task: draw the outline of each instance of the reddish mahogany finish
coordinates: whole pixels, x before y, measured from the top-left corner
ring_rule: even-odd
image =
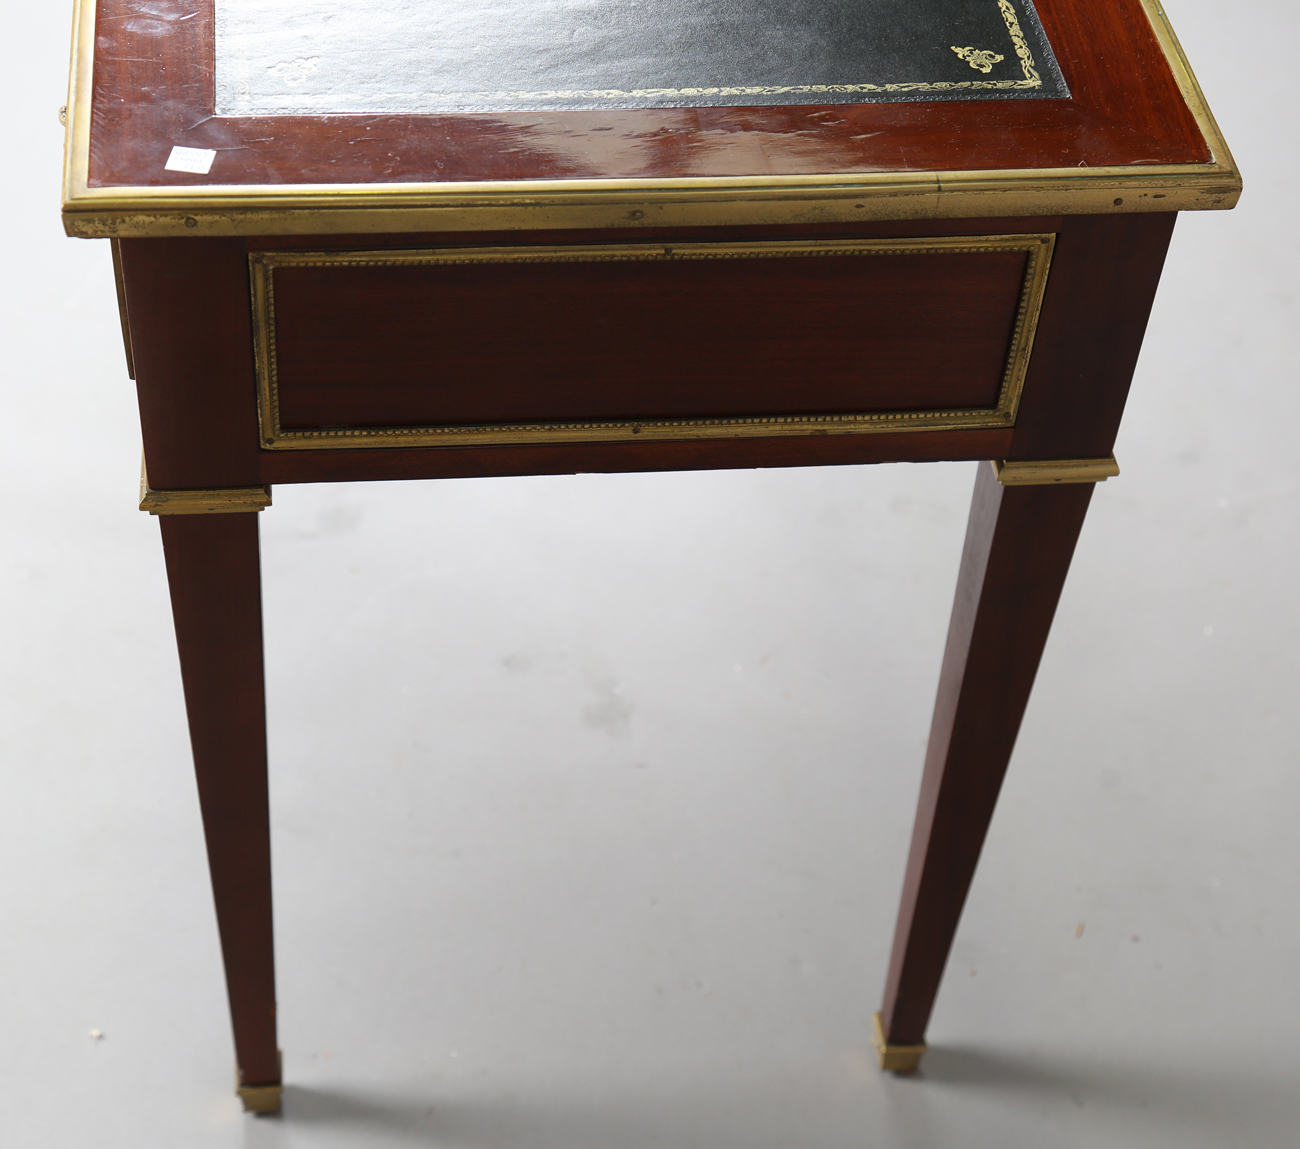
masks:
[[[1112,216],[633,232],[121,240],[120,247],[150,483],[161,489],[246,487],[281,482],[830,464],[898,460],[1099,457],[1111,450],[1173,223],[1173,215]],[[394,449],[260,451],[251,340],[248,252],[592,243],[1012,234],[1056,233],[1056,246],[1017,422],[1013,429],[725,440]],[[720,283],[659,282],[657,270],[712,266],[622,264],[620,276],[556,282],[536,272],[459,278],[459,296],[421,276],[297,275],[277,282],[290,420],[436,420],[452,409],[427,405],[418,383],[426,361],[492,379],[491,407],[458,407],[450,417],[568,418],[580,413],[641,414],[624,392],[604,393],[599,381],[625,378],[630,360],[644,355],[662,377],[666,361],[704,365],[676,395],[670,413],[778,413],[810,399],[804,378],[829,378],[817,402],[839,403],[850,361],[889,360],[892,379],[926,402],[988,401],[997,349],[1004,353],[1023,255],[766,260],[758,273]],[[896,1045],[920,1041],[1092,487],[1003,489],[981,468],[943,675],[884,1014],[887,1036]],[[163,533],[238,1048],[246,1084],[273,1084],[276,1069],[256,527],[253,515],[165,517]],[[948,367],[954,347],[983,358],[979,387],[967,393]],[[706,390],[732,358],[740,362],[755,391]],[[513,375],[538,358],[532,391],[511,390]],[[365,371],[378,367],[387,387],[372,391]],[[910,341],[921,358],[909,367],[900,351]],[[789,282],[765,276],[770,268],[793,273]],[[640,328],[665,334],[662,351]],[[568,309],[547,310],[562,290]],[[355,333],[369,327],[370,354]]]
[[[1173,223],[1171,214],[1092,217],[601,232],[121,240],[120,251],[150,486],[172,490],[338,480],[828,464],[894,460],[1098,458],[1111,451]],[[248,263],[249,251],[363,249],[1045,233],[1058,239],[1014,429],[686,441],[393,449],[261,450],[257,417]],[[999,388],[1025,257],[1006,253],[662,263],[484,264],[454,268],[280,269],[275,276],[282,415],[287,428],[776,414],[991,406]],[[1038,12],[1072,92],[1071,99],[418,116],[218,117],[212,113],[213,0],[98,0],[89,167],[91,187],[362,184],[940,172],[1202,163],[1210,157],[1138,0],[1037,0]],[[982,466],[977,481],[883,1011],[888,1041],[906,1046],[921,1040],[1093,487],[1002,488]],[[253,514],[169,516],[161,520],[199,790],[243,1084],[278,1083],[257,528]],[[206,177],[163,170],[176,144],[218,151]]]
[[[979,467],[928,748],[882,1013],[883,1030],[891,1045],[921,1044],[937,990],[1093,489],[1092,484],[1003,488],[987,465]]]
[[[99,0],[89,178],[91,187],[433,182],[1021,169],[1205,162],[1209,155],[1138,0],[1038,0],[1037,9],[1073,95],[1069,100],[1023,100],[780,108],[729,108],[439,115],[435,116],[215,117],[211,85],[213,46],[212,0]],[[206,177],[162,170],[175,145],[217,149],[217,159]]]
[[[1026,254],[1017,251],[958,254],[833,255],[638,261],[289,266],[273,270],[276,356],[280,419],[285,430],[569,420],[576,421],[991,408],[997,405],[1025,275]]]
[[[160,519],[196,774],[233,1025],[241,1085],[275,1084],[281,1080],[276,1040],[269,820],[257,515],[235,514],[168,516]]]
[[[155,489],[248,487],[261,484],[246,249],[242,239],[157,239],[123,240],[119,245],[149,481]]]
[[[1009,458],[1027,460],[1058,458],[1100,458],[1112,451],[1176,217],[1171,214],[1073,217],[1060,229]]]
[[[970,460],[1006,457],[1013,438],[1010,430],[891,433],[655,442],[594,443],[483,447],[282,451],[263,452],[262,477],[265,484],[592,473],[615,473],[840,465],[908,461]]]
[[[884,223],[812,228],[685,230],[669,232],[541,233],[476,237],[438,235],[229,239],[133,239],[120,241],[151,486],[162,489],[254,486],[269,483],[593,471],[811,465],[917,459],[1100,457],[1111,451],[1174,219],[1171,214]],[[501,448],[259,451],[247,264],[247,250],[327,250],[483,246],[505,242],[550,244],[624,240],[741,241],[760,235],[788,239],[1002,234],[1055,232],[1056,247],[1015,430],[793,437],[788,439],[661,443],[544,445]],[[704,324],[675,336],[685,355],[707,357],[724,332]],[[520,338],[520,330],[505,310],[492,317],[500,345]],[[804,332],[799,353],[811,358],[823,353],[811,328]]]

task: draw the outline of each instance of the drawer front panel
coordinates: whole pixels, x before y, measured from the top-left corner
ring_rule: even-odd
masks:
[[[1051,235],[927,239],[347,252],[268,252],[251,255],[263,446],[272,449],[743,436],[1011,425],[1051,254]]]

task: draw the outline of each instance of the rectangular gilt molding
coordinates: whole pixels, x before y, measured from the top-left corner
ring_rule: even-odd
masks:
[[[1013,427],[1029,361],[1055,243],[1055,233],[1036,233],[878,239],[579,245],[556,247],[531,245],[433,250],[263,251],[249,254],[261,445],[266,450],[346,449],[745,438]],[[309,267],[347,268],[563,262],[671,262],[743,259],[875,259],[935,254],[978,255],[997,252],[1024,252],[1027,261],[999,395],[992,407],[723,417],[597,419],[581,422],[572,421],[414,426],[353,426],[316,429],[285,427],[281,421],[275,285],[276,270]]]

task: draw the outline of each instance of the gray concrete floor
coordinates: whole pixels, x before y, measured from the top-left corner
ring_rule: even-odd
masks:
[[[974,465],[279,488],[263,522],[282,1034],[289,1091],[282,1118],[245,1118],[230,1092],[232,1058],[156,526],[133,508],[139,449],[132,390],[123,370],[107,245],[63,239],[56,204],[69,5],[11,10],[6,221],[0,699],[0,1146],[639,1149],[650,1147],[1285,1146],[1297,1142],[1300,806],[1295,517],[1299,481],[1292,59],[1297,21],[1292,5],[1178,0],[1171,13],[1248,180],[1240,210],[1182,218],[1118,449],[1124,475],[1098,489],[930,1032],[933,1049],[917,1078],[881,1077],[867,1043],[884,967]]]

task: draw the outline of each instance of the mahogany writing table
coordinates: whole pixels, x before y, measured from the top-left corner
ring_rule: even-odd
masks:
[[[324,19],[293,0],[80,0],[75,32],[63,209],[69,235],[112,238],[129,360],[138,388],[146,465],[141,507],[160,517],[245,1107],[278,1109],[282,1082],[276,1035],[257,516],[275,483],[984,459],[978,474],[876,1043],[884,1069],[916,1067],[933,1001],[1094,484],[1117,473],[1112,448],[1177,210],[1232,207],[1241,187],[1234,165],[1156,0],[874,0],[820,3],[492,4],[477,0],[367,0]]]

